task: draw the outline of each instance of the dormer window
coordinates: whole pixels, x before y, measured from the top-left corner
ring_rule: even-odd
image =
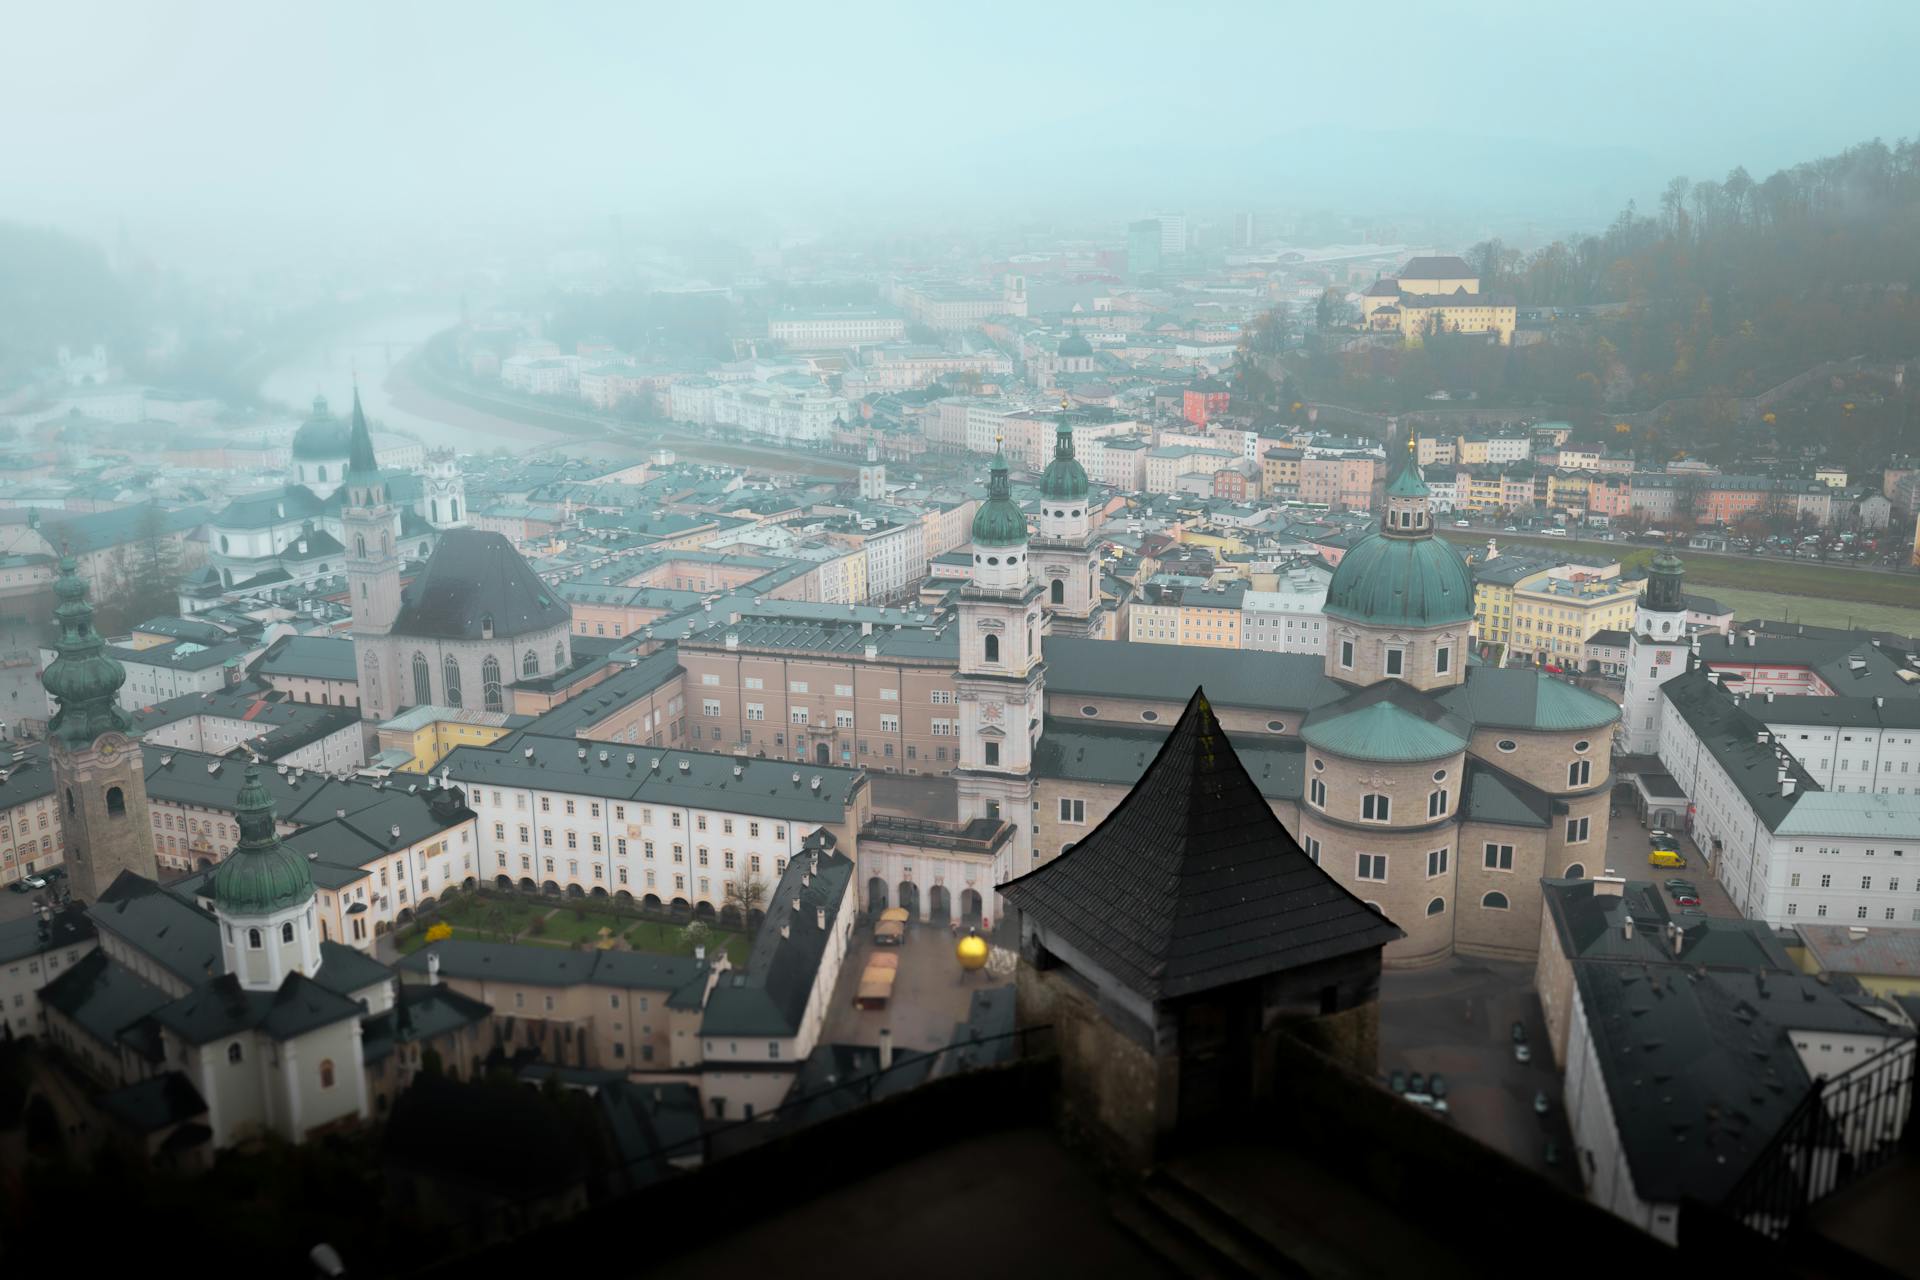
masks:
[[[481,635],[483,639],[492,639],[494,632],[494,623],[492,615],[482,615],[480,622]]]

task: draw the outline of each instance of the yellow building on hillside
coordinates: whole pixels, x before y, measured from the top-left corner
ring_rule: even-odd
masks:
[[[378,726],[379,754],[376,761],[399,772],[427,773],[457,746],[485,746],[506,735],[515,721],[523,722],[528,718],[454,707],[427,705],[410,709]]]
[[[1605,569],[1566,566],[1543,570],[1519,580],[1513,589],[1511,654],[1578,670],[1584,657],[1587,639],[1600,630],[1630,631],[1639,594],[1635,585],[1621,582],[1616,564]]]

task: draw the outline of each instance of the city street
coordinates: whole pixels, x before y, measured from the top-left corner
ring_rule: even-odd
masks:
[[[1561,1079],[1553,1064],[1539,1002],[1533,991],[1531,965],[1460,958],[1429,968],[1384,972],[1380,992],[1380,1068],[1383,1079],[1394,1070],[1443,1074],[1451,1116],[1443,1121],[1577,1193],[1581,1190],[1561,1101]],[[1527,1064],[1515,1062],[1511,1029],[1516,1019],[1524,1024],[1533,1059]],[[1551,1103],[1545,1117],[1534,1112],[1534,1098],[1543,1091]],[[1558,1164],[1549,1167],[1544,1156],[1549,1140],[1558,1143]]]
[[[1627,805],[1621,804],[1611,822],[1608,844],[1607,865],[1623,878],[1661,883],[1670,878],[1686,878],[1699,890],[1700,910],[1713,917],[1737,919],[1742,915],[1707,864],[1707,860],[1685,832],[1675,831],[1673,847],[1687,860],[1685,869],[1654,868],[1647,861],[1651,848],[1650,830]],[[1670,911],[1677,915],[1680,910],[1669,895],[1666,900]]]

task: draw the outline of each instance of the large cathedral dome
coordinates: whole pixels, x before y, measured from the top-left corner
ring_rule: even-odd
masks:
[[[1473,617],[1473,585],[1466,562],[1450,544],[1432,537],[1402,538],[1375,532],[1360,541],[1341,560],[1332,577],[1324,609],[1328,615],[1363,624],[1403,626],[1417,628],[1466,623]]]
[[[344,460],[349,456],[350,423],[330,414],[325,398],[316,396],[313,405],[313,414],[297,431],[292,442],[291,451],[296,459],[319,461]]]

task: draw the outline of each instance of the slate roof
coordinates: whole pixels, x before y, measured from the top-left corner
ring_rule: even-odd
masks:
[[[1456,279],[1477,278],[1477,272],[1459,256],[1443,255],[1439,256],[1417,256],[1410,259],[1398,274],[1398,279]]]
[[[135,1133],[148,1134],[207,1113],[207,1103],[189,1079],[181,1072],[169,1071],[99,1095],[94,1100],[109,1116]]]
[[[1547,731],[1599,730],[1620,719],[1620,707],[1611,700],[1526,668],[1470,667],[1464,684],[1435,694],[1437,700],[1478,727]]]
[[[1051,636],[1046,640],[1047,693],[1153,699],[1186,702],[1197,683],[1214,691],[1208,695],[1215,705],[1260,708],[1309,709],[1339,700],[1350,691],[1324,676],[1324,659],[1316,655],[1237,650],[1189,648],[1178,650],[1178,661],[1170,661],[1163,646]]]
[[[1751,972],[1793,973],[1796,968],[1767,923],[1757,920],[1674,916],[1660,885],[1653,881],[1627,880],[1618,896],[1599,893],[1593,879],[1573,880],[1543,880],[1544,908],[1558,935],[1563,954],[1571,958],[1641,964],[1676,963]],[[1670,927],[1683,921],[1677,946]],[[1629,917],[1634,923],[1633,937],[1627,937],[1624,926]]]
[[[358,676],[352,639],[343,637],[290,635],[282,637],[267,648],[255,665],[256,673],[266,676],[280,676],[357,682]]]
[[[1166,741],[1166,731],[1158,728],[1116,726],[1096,721],[1077,721],[1048,716],[1034,752],[1035,776],[1111,784],[1133,787]],[[1228,735],[1230,743],[1257,787],[1270,800],[1299,800],[1304,787],[1305,744],[1295,736]]]
[[[259,1030],[282,1042],[341,1021],[358,1018],[364,1013],[358,1003],[299,973],[290,974],[276,991],[252,991],[242,988],[236,976],[227,973],[149,1014],[152,1021],[190,1044],[201,1045],[245,1031]]]
[[[852,859],[826,845],[824,833],[809,835],[803,853],[790,860],[776,888],[772,891],[744,973],[736,971],[723,975],[710,994],[700,1028],[702,1036],[792,1036],[799,1030],[828,942],[841,921],[839,911],[851,903]],[[811,855],[818,850],[817,866]]]
[[[320,943],[321,966],[313,980],[336,994],[353,998],[359,992],[390,981],[393,973],[386,966],[368,955],[342,943],[327,940]]]
[[[1834,835],[1895,840],[1920,840],[1920,795],[1899,796],[1881,793],[1840,793],[1816,791],[1800,795],[1790,812],[1772,827],[1776,835]]]
[[[1860,937],[1845,925],[1802,925],[1797,930],[1802,944],[1817,965],[1816,972],[1833,972],[1869,976],[1920,979],[1920,930],[1902,928],[1862,930]]]
[[[67,1017],[103,1044],[116,1047],[120,1034],[172,1000],[172,996],[138,977],[129,969],[112,963],[104,952],[96,949],[64,971],[38,994],[43,1004]]]
[[[0,964],[7,964],[34,956],[91,941],[97,936],[95,928],[83,905],[71,904],[51,914],[44,927],[40,919],[32,915],[0,923]]]
[[[395,968],[408,973],[426,974],[428,953],[439,955],[441,977],[558,987],[585,984],[627,989],[677,991],[706,975],[711,962],[695,960],[692,956],[620,951],[582,951],[530,944],[491,943],[451,937],[432,944],[401,959]]]
[[[1043,932],[1055,934],[1130,989],[1151,999],[1178,997],[1343,955],[1372,950],[1405,935],[1391,922],[1342,888],[1309,858],[1285,831],[1226,739],[1203,690],[1198,690],[1140,782],[1101,824],[1071,849],[1000,888]]]
[[[1552,827],[1552,799],[1548,793],[1480,759],[1469,757],[1466,764],[1462,810],[1467,820],[1539,828]]]
[[[100,899],[88,911],[98,930],[117,935],[184,983],[197,986],[225,970],[218,929],[214,916],[133,872],[123,871],[100,895]]]
[[[503,534],[470,529],[445,530],[424,570],[406,590],[393,635],[443,639],[481,639],[483,619],[490,618],[494,638],[512,638],[564,625],[571,619],[571,609],[549,588]]]
[[[480,1023],[492,1013],[492,1006],[453,990],[444,984],[406,983],[399,988],[392,1007],[364,1021],[362,1025],[363,1061],[370,1064],[383,1060],[401,1043],[430,1041],[455,1030]]]
[[[1682,717],[1770,831],[1775,830],[1808,794],[1818,792],[1818,785],[1789,752],[1783,758],[1758,739],[1767,727],[1722,689],[1715,686],[1704,669],[1696,669],[1666,681],[1659,690],[1669,709]],[[1793,792],[1782,795],[1781,768],[1792,774],[1795,784]]]

